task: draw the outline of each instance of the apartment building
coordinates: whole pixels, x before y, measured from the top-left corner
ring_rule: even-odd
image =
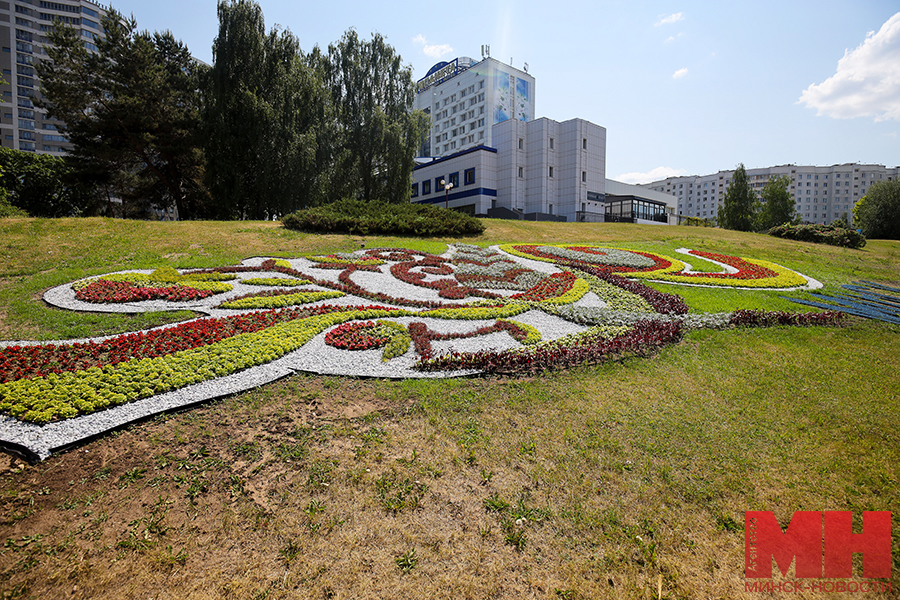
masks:
[[[6,84],[1,86],[3,101],[0,107],[0,142],[6,147],[30,152],[60,154],[68,147],[67,141],[60,131],[60,122],[47,118],[45,111],[35,106],[35,101],[39,96],[40,83],[35,67],[41,60],[46,60],[47,33],[52,30],[56,20],[80,29],[86,48],[96,50],[95,42],[103,35],[101,21],[108,9],[96,3],[85,0],[11,0],[0,2],[0,68]]]
[[[795,202],[795,210],[803,222],[827,224],[845,215],[852,220],[852,209],[856,202],[864,196],[871,185],[881,180],[896,180],[900,174],[900,167],[891,168],[875,164],[849,163],[824,167],[789,165],[750,169],[746,170],[750,186],[759,194],[771,178],[782,176],[790,178],[789,190]],[[640,187],[674,196],[677,200],[677,213],[679,217],[694,217],[704,219],[715,219],[734,174],[734,169],[709,175],[673,177],[645,184]]]

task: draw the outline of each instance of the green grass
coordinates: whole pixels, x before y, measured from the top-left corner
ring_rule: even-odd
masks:
[[[23,597],[62,597],[76,586],[84,597],[189,597],[204,598],[452,597],[465,598],[756,598],[743,590],[743,511],[772,510],[784,525],[796,510],[854,510],[890,510],[900,506],[900,368],[900,327],[855,318],[845,327],[700,330],[649,358],[632,358],[533,377],[390,381],[298,375],[219,402],[131,427],[31,467],[22,465],[0,473],[0,539],[9,540],[0,555],[0,588]],[[4,337],[52,338],[141,327],[132,317],[74,315],[46,307],[39,298],[43,290],[75,277],[125,268],[226,264],[254,255],[287,256],[355,249],[362,240],[347,236],[303,236],[269,223],[141,223],[94,220],[0,221],[5,265],[0,280],[0,322]],[[829,289],[855,279],[900,283],[900,243],[873,241],[855,251],[710,229],[645,226],[490,222],[480,246],[509,241],[599,243],[669,253],[682,246],[769,260],[822,280]],[[654,284],[658,289],[683,294],[693,309],[713,311],[752,308],[803,310],[770,292],[713,290]],[[441,252],[444,240],[365,239],[366,246],[406,246]],[[894,590],[900,588],[900,522],[892,526]]]

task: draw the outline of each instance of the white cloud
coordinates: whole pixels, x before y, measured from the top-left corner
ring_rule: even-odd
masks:
[[[875,121],[900,120],[900,12],[886,21],[878,32],[869,32],[864,42],[854,50],[846,50],[844,56],[838,63],[836,74],[819,84],[813,84],[803,91],[798,101],[817,110],[817,115],[845,119],[860,117],[874,117]]]
[[[658,167],[646,173],[635,172],[622,174],[613,179],[625,183],[636,184],[647,183],[664,179],[670,177],[674,177],[686,175],[686,171],[667,167]]]
[[[678,70],[672,75],[673,79],[679,79],[687,75],[688,73],[688,68],[683,68]]]
[[[422,45],[422,50],[425,55],[435,59],[438,59],[447,54],[453,54],[453,49],[449,44],[431,45],[428,44],[426,39],[421,33],[411,40],[415,43]]]
[[[655,24],[655,26],[659,26],[674,23],[680,21],[684,19],[683,13],[679,12],[667,16],[661,17]]]
[[[665,43],[671,43],[682,37],[684,35],[682,31],[675,36],[671,36],[665,40]]]

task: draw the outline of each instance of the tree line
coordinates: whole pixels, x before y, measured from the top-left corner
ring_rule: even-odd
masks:
[[[97,51],[86,50],[78,30],[57,22],[48,34],[47,59],[36,66],[42,87],[38,105],[65,124],[60,129],[73,147],[65,156],[65,181],[93,190],[94,198],[80,204],[25,208],[35,216],[99,213],[110,205],[102,199],[120,199],[127,216],[142,216],[154,209],[176,208],[181,219],[272,219],[303,208],[341,199],[408,202],[415,154],[428,123],[425,115],[411,110],[415,92],[411,69],[379,33],[363,40],[352,28],[324,51],[317,46],[306,53],[290,30],[266,29],[261,7],[253,0],[219,0],[218,7],[219,32],[213,43],[213,66],[194,60],[187,47],[170,33],[139,31],[136,22],[113,11],[102,21],[106,36],[96,41]]]

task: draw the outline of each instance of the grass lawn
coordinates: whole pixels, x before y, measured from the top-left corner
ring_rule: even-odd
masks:
[[[850,510],[859,532],[862,511],[896,510],[900,498],[900,327],[853,318],[842,328],[777,328],[694,332],[650,358],[632,358],[540,376],[427,381],[388,381],[299,375],[179,414],[132,426],[32,466],[8,456],[0,465],[0,598],[498,598],[767,598],[744,589],[744,510],[771,510],[784,526],[795,511]],[[302,234],[261,222],[148,223],[99,219],[67,220],[0,219],[0,339],[62,339],[134,330],[191,317],[185,313],[132,316],[73,313],[47,307],[40,299],[44,290],[79,278],[123,269],[230,265],[250,256],[290,256],[386,246],[442,252],[447,241]],[[485,234],[466,243],[599,243],[672,255],[679,246],[772,261],[816,278],[829,290],[862,278],[900,287],[900,242],[871,241],[858,251],[713,229],[615,224],[552,224],[488,220]],[[657,289],[682,294],[693,310],[710,312],[748,308],[803,311],[804,307],[779,299],[783,292],[714,290],[653,284]],[[900,526],[895,515],[892,530],[893,590],[900,590]],[[808,592],[796,597],[842,597]]]

